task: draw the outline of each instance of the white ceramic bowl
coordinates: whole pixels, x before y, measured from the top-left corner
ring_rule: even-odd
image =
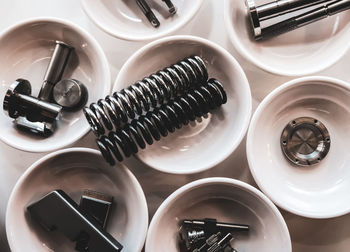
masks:
[[[174,36],[161,39],[151,43],[142,48],[133,55],[129,59],[123,66],[115,82],[113,90],[120,90],[149,75],[192,55],[199,55],[206,63],[210,77],[218,79],[223,85],[229,101],[200,122],[193,123],[180,129],[141,151],[137,155],[139,159],[151,167],[164,172],[182,174],[199,172],[210,168],[218,164],[230,155],[240,143],[244,136],[248,127],[251,113],[251,96],[249,84],[243,71],[235,59],[224,49],[212,42],[201,38],[190,36]]]
[[[100,28],[107,33],[115,37],[127,40],[133,40],[137,41],[150,40],[162,37],[177,30],[193,19],[200,8],[203,0],[193,0],[189,1],[183,0],[172,0],[173,4],[177,7],[177,13],[173,16],[169,14],[167,5],[161,1],[147,1],[156,16],[160,22],[160,26],[154,29],[137,5],[136,0],[121,0],[117,1],[111,0],[103,0],[99,1],[93,0],[81,0],[82,6],[88,17]]]
[[[0,63],[0,99],[2,104],[5,94],[8,88],[16,79],[21,78],[28,79],[32,86],[32,95],[37,97],[43,81],[44,75],[51,57],[55,44],[55,40],[59,40],[73,46],[75,50],[71,57],[65,72],[62,78],[75,78],[85,84],[88,90],[89,94],[88,104],[104,96],[109,93],[111,84],[109,66],[103,51],[94,38],[81,28],[73,23],[59,19],[53,18],[36,18],[21,22],[9,28],[0,35],[0,56],[3,60]],[[7,116],[7,112],[1,111],[0,114],[0,139],[4,142],[18,149],[33,152],[44,152],[62,148],[77,141],[89,131],[89,126],[84,116],[82,111],[74,112],[63,112],[62,118],[58,123],[58,128],[52,136],[45,138],[17,130],[13,123],[13,119]]]
[[[350,136],[349,126],[350,122],[350,86],[345,82],[331,78],[323,77],[306,77],[291,81],[279,87],[266,97],[257,109],[254,115],[248,132],[247,143],[247,153],[250,169],[261,190],[279,206],[297,215],[314,218],[327,218],[339,216],[350,212],[350,200],[348,196],[350,188],[350,172],[348,168],[350,164],[350,158],[348,154],[348,140]],[[315,118],[324,124],[330,135],[331,143],[329,153],[320,163],[307,167],[297,166],[286,160],[280,146],[280,139],[283,128],[292,120],[303,116]]]
[[[291,242],[288,230],[285,222],[281,214],[271,201],[257,189],[243,182],[237,180],[226,178],[208,178],[195,181],[184,186],[179,189],[172,194],[164,201],[155,214],[150,225],[147,237],[145,249],[146,252],[178,251],[178,232],[179,228],[178,223],[184,219],[193,219],[214,218],[220,221],[234,223],[246,224],[250,225],[250,230],[248,234],[233,234],[235,238],[233,242],[233,247],[239,251],[256,251],[267,252],[276,251],[291,252]]]
[[[282,35],[265,41],[256,42],[253,38],[250,23],[247,13],[247,9],[245,5],[245,0],[235,1],[229,0],[225,0],[225,22],[228,34],[234,46],[241,55],[259,67],[269,72],[281,75],[293,76],[310,74],[318,72],[327,68],[339,60],[348,50],[350,46],[348,42],[350,39],[350,12],[345,12],[317,22]],[[257,6],[267,1],[256,0]]]
[[[112,167],[107,164],[99,153],[95,150],[84,148],[73,148],[54,152],[42,158],[33,164],[21,177],[17,183],[9,199],[6,216],[6,230],[8,241],[13,252],[26,251],[30,252],[53,251],[74,251],[74,245],[65,237],[57,232],[48,233],[39,225],[31,220],[30,216],[26,211],[26,207],[51,191],[57,189],[63,189],[75,202],[79,202],[83,189],[89,189],[113,196],[115,204],[111,209],[110,217],[107,226],[107,231],[124,246],[123,251],[128,252],[141,251],[146,236],[148,224],[148,210],[144,194],[140,185],[132,173],[125,166],[120,165]]]

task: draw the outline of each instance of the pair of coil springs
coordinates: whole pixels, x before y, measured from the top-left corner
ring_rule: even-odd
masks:
[[[169,132],[171,133],[192,121],[207,114],[210,111],[226,103],[227,97],[222,85],[215,79],[208,80],[208,73],[203,60],[198,56],[194,56],[185,59],[154,74],[139,81],[127,88],[115,93],[111,96],[107,96],[105,100],[100,99],[97,103],[92,103],[89,108],[85,108],[84,111],[86,117],[96,135],[101,137],[96,141],[103,156],[110,165],[115,164],[115,158],[119,161],[123,161],[123,153],[126,158],[138,152],[139,148],[144,149],[147,144],[152,145],[155,139],[157,142],[161,137],[167,136]],[[108,136],[102,135],[105,133],[105,129],[112,130],[114,125],[116,131],[110,131]],[[134,119],[136,113],[139,117]],[[132,119],[129,123],[128,118]]]

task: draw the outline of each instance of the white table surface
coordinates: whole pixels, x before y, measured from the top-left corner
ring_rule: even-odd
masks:
[[[122,65],[133,52],[145,44],[147,42],[131,42],[119,40],[108,35],[97,28],[87,17],[81,8],[79,0],[0,0],[0,31],[19,21],[30,17],[51,16],[70,20],[87,29],[100,43],[109,61],[113,81],[114,81]],[[127,160],[126,164],[138,178],[145,192],[151,217],[157,208],[168,195],[181,186],[196,179],[213,176],[222,176],[238,179],[254,185],[253,179],[249,171],[245,151],[245,139],[237,150],[224,162],[211,170],[198,174],[185,176],[164,174],[147,167],[134,158]],[[240,57],[231,44],[225,30],[223,12],[223,0],[204,0],[204,4],[195,19],[182,29],[174,34],[191,34],[212,40],[225,48],[234,55],[242,66],[249,80],[252,92],[254,109],[270,91],[292,78],[277,76],[264,72]],[[344,252],[350,251],[350,214],[335,219],[317,220],[307,219],[282,211],[290,231],[293,244],[293,252],[327,252],[331,251]],[[27,153],[11,148],[0,141],[0,252],[10,251],[7,242],[5,228],[5,215],[7,203],[11,192],[17,180],[26,169],[35,161],[47,153]],[[337,78],[350,82],[349,68],[350,64],[350,51],[336,65],[318,74]],[[84,138],[72,145],[95,148],[94,136],[91,132]]]

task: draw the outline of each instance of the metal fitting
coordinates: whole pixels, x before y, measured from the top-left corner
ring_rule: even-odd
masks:
[[[69,57],[71,53],[74,48],[60,41],[56,41],[56,45],[53,52],[52,56],[46,71],[41,89],[39,93],[38,98],[45,101],[51,101],[52,95],[52,90],[54,86],[57,82],[61,80],[63,74],[65,69],[68,62]]]
[[[14,122],[15,126],[19,129],[25,131],[33,133],[40,136],[47,137],[51,136],[54,132],[56,128],[56,124],[55,122],[51,123],[47,122],[32,122],[28,120],[24,117],[19,117],[14,120]]]
[[[152,26],[156,28],[159,27],[160,23],[156,16],[155,16],[153,12],[146,1],[147,0],[136,0],[137,4],[143,13],[147,18],[152,25]]]
[[[250,19],[255,40],[259,40],[261,39],[279,35],[306,25],[327,17],[349,9],[350,9],[350,0],[282,0],[276,1],[260,6],[256,6],[254,0],[246,0],[246,4],[248,9],[248,14]],[[261,26],[262,21],[276,17],[284,14],[311,7],[312,5],[317,7],[306,12],[265,27]],[[316,6],[322,3],[326,3],[324,5]]]
[[[172,15],[176,14],[176,10],[177,11],[175,6],[174,5],[171,1],[172,0],[163,0],[161,1],[165,2],[169,9],[169,13],[173,14]]]
[[[9,117],[13,118],[17,118],[21,116],[26,117],[29,121],[36,122],[52,122],[56,120],[60,115],[62,107],[58,105],[41,100],[32,96],[30,96],[31,92],[31,87],[30,82],[24,79],[18,79],[13,83],[11,84],[5,96],[3,104],[3,109],[8,112]]]
[[[289,122],[283,130],[281,135],[280,142],[282,150],[286,158],[292,163],[299,166],[308,166],[316,164],[320,162],[325,158],[329,151],[331,142],[329,133],[327,129],[323,123],[316,119],[309,117],[300,117]]]

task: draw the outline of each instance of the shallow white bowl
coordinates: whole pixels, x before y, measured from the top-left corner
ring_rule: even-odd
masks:
[[[240,54],[262,69],[275,74],[291,76],[304,75],[315,73],[325,69],[338,61],[348,50],[350,46],[350,14],[348,11],[314,23],[277,37],[272,38],[268,40],[256,42],[253,38],[250,23],[247,13],[247,9],[245,5],[245,0],[235,1],[229,0],[225,0],[225,23],[228,34],[233,44]],[[257,0],[255,4],[259,5],[267,2],[266,1]]]
[[[55,40],[59,40],[67,43],[75,48],[75,53],[72,54],[65,72],[62,78],[75,78],[85,84],[89,93],[89,98],[87,104],[100,98],[109,93],[111,84],[109,66],[105,56],[101,48],[94,38],[81,28],[70,22],[55,18],[36,18],[21,22],[9,28],[0,35],[0,56],[3,60],[0,63],[0,93],[1,107],[6,92],[8,88],[16,79],[21,78],[27,79],[31,82],[32,88],[32,95],[37,97],[43,81],[44,75],[51,57],[55,44]],[[89,131],[89,126],[82,112],[63,112],[62,118],[58,123],[58,127],[54,134],[48,138],[44,138],[25,132],[17,130],[12,122],[12,118],[8,117],[7,112],[0,111],[0,139],[9,145],[25,151],[36,152],[44,152],[62,148],[77,141]]]
[[[71,148],[52,153],[42,158],[33,164],[21,177],[17,183],[9,199],[6,216],[6,233],[12,251],[31,251],[35,252],[48,251],[74,251],[74,244],[67,239],[64,235],[58,232],[48,232],[32,220],[26,210],[27,206],[55,189],[62,189],[77,203],[84,189],[89,189],[113,196],[115,204],[111,209],[110,217],[107,226],[107,231],[124,246],[123,251],[128,252],[141,251],[146,236],[148,224],[148,210],[144,194],[140,185],[132,173],[122,164],[112,167],[107,164],[99,153],[95,150],[84,148]]]
[[[233,247],[239,251],[256,251],[267,252],[276,251],[291,252],[291,242],[288,230],[284,220],[281,214],[271,201],[257,189],[243,182],[237,180],[226,178],[208,178],[195,181],[184,186],[179,189],[172,194],[164,201],[155,214],[150,225],[147,237],[145,249],[146,252],[178,251],[178,232],[179,228],[178,223],[183,219],[192,219],[215,218],[219,221],[244,224],[250,225],[250,230],[248,234],[233,234],[235,238],[233,242]]]
[[[137,5],[136,0],[121,0],[117,1],[111,0],[103,0],[99,1],[93,0],[81,0],[82,6],[88,17],[101,29],[112,36],[127,40],[136,40],[134,41],[150,40],[162,37],[177,30],[193,19],[200,8],[203,0],[193,0],[189,1],[183,0],[171,0],[177,9],[177,13],[173,16],[168,12],[168,8],[164,2],[160,1],[147,1],[156,16],[160,22],[160,26],[154,29]]]
[[[350,200],[348,196],[350,188],[350,172],[348,168],[350,164],[350,158],[348,154],[348,140],[350,136],[350,86],[345,82],[331,78],[323,77],[305,77],[288,82],[275,90],[264,99],[255,112],[248,132],[247,143],[247,153],[250,169],[261,190],[279,206],[297,215],[314,218],[327,218],[339,216],[350,212]],[[295,166],[286,159],[280,147],[280,139],[283,128],[292,120],[303,116],[315,118],[323,123],[330,133],[331,143],[328,155],[318,164],[308,167]]]
[[[180,129],[141,151],[137,155],[139,159],[151,167],[164,172],[182,174],[199,172],[215,166],[229,156],[241,142],[247,130],[251,113],[251,96],[249,84],[243,71],[235,59],[226,50],[212,42],[198,37],[190,36],[174,36],[161,39],[151,43],[142,48],[133,55],[129,59],[123,66],[115,82],[113,90],[120,90],[147,76],[179,61],[191,55],[199,55],[206,63],[210,77],[218,79],[223,85],[228,97],[228,102],[212,112],[208,117],[200,122],[193,123]]]

